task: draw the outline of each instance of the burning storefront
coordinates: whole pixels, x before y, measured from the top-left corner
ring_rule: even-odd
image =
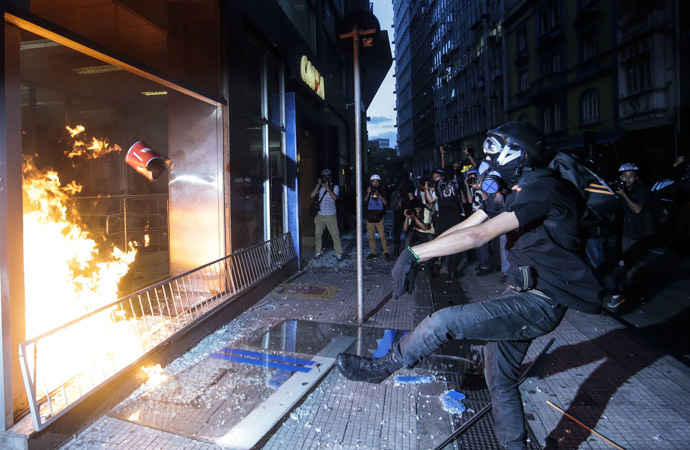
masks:
[[[345,117],[347,77],[336,48],[317,58],[315,36],[294,46],[289,40],[300,34],[276,2],[272,22],[263,24],[257,5],[194,0],[178,2],[117,0],[60,2],[34,0],[4,3],[4,47],[3,148],[0,157],[0,254],[5,428],[10,428],[33,407],[41,425],[58,411],[176,333],[213,311],[219,303],[262,281],[294,258],[300,242],[300,207],[297,170],[306,181],[323,164],[331,164],[344,177],[349,166],[351,120]],[[314,90],[299,74],[304,53],[324,83],[338,73],[334,86]],[[154,174],[146,164],[153,151],[160,169]],[[280,27],[292,29],[283,43],[275,37]],[[327,29],[346,11],[333,11]]]

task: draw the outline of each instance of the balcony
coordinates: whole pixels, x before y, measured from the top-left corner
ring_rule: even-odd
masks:
[[[598,1],[592,0],[588,1],[580,1],[578,7],[577,16],[573,24],[574,27],[579,28],[595,23],[600,12]]]
[[[563,40],[564,34],[562,25],[557,25],[537,38],[537,42],[536,49],[539,51],[551,46],[559,41]]]
[[[662,120],[667,114],[672,114],[671,105],[668,99],[666,89],[661,88],[657,89],[650,89],[640,92],[619,98],[619,111],[621,123],[629,122],[633,122],[643,117],[651,119],[657,118]]]

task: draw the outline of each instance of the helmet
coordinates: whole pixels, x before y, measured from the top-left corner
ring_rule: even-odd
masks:
[[[432,173],[432,175],[437,173],[441,175],[444,175],[444,170],[440,168],[436,168]]]
[[[329,169],[323,169],[321,172],[321,176],[329,176],[333,174],[333,172]]]
[[[533,126],[524,122],[509,122],[489,131],[483,145],[484,152],[490,157],[492,169],[499,174],[507,186],[511,186],[516,183],[522,172],[523,167],[536,167],[545,166],[548,161],[546,157],[546,147],[542,134]],[[480,169],[480,173],[484,172]]]
[[[381,181],[381,177],[377,174],[373,174],[372,176],[371,174],[370,181],[374,180],[378,180]]]
[[[639,171],[639,167],[636,164],[632,163],[624,163],[619,167],[618,172],[631,171]]]

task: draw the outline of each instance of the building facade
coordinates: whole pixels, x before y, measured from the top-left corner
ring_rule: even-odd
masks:
[[[48,318],[48,327],[62,324],[56,287],[46,280],[47,271],[38,270],[46,260],[68,253],[56,240],[40,245],[45,225],[61,230],[57,237],[74,236],[90,242],[105,256],[115,248],[138,250],[129,272],[112,293],[115,298],[209,262],[236,250],[291,231],[298,248],[313,244],[313,220],[308,216],[309,194],[321,169],[330,168],[345,191],[354,189],[354,114],[352,60],[340,42],[340,26],[350,14],[370,14],[368,1],[321,0],[201,1],[172,2],[119,0],[55,2],[44,0],[16,0],[1,3],[4,14],[2,124],[3,143],[0,158],[0,255],[3,337],[3,397],[6,428],[11,426],[26,406],[16,355],[19,342],[42,331],[29,320],[41,316]],[[392,62],[386,32],[379,34],[377,47],[362,53],[362,101],[367,107]],[[172,161],[154,180],[148,179],[124,162],[129,147],[143,141],[148,151]],[[65,264],[87,270],[85,261],[76,256]],[[57,217],[36,218],[40,210],[53,210]],[[40,182],[48,197],[33,200]],[[59,196],[63,203],[49,207]]]
[[[474,148],[476,157],[487,129],[509,120],[528,121],[544,131],[550,149],[578,152],[605,167],[615,166],[624,159],[643,165],[648,179],[658,178],[682,150],[677,143],[687,121],[688,85],[681,82],[689,64],[682,56],[683,43],[688,41],[688,7],[681,1],[651,2],[624,0],[605,2],[594,0],[565,1],[561,0],[396,0],[394,4],[396,31],[396,82],[400,155],[408,155],[413,174],[419,175],[439,164],[438,145],[445,144],[450,151],[446,159],[462,159],[462,147]]]
[[[457,0],[425,1],[400,0],[394,2],[396,29],[396,89],[398,97],[398,139],[401,156],[412,155],[410,165],[415,176],[427,173],[440,164],[438,146],[443,144],[449,152],[446,156],[448,161],[464,158],[463,147],[479,150],[486,130],[505,121],[502,48],[502,25],[504,8],[502,1]]]

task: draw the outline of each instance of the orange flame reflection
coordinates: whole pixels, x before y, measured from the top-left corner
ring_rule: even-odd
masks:
[[[107,138],[99,139],[93,137],[90,144],[87,143],[88,139],[85,140],[81,138],[74,141],[72,150],[64,152],[68,158],[83,157],[87,159],[95,159],[110,152],[119,152],[122,150],[120,146],[116,144],[111,146]],[[81,125],[77,125],[75,128],[65,127],[69,132],[71,137],[75,138],[85,132],[85,128]]]

